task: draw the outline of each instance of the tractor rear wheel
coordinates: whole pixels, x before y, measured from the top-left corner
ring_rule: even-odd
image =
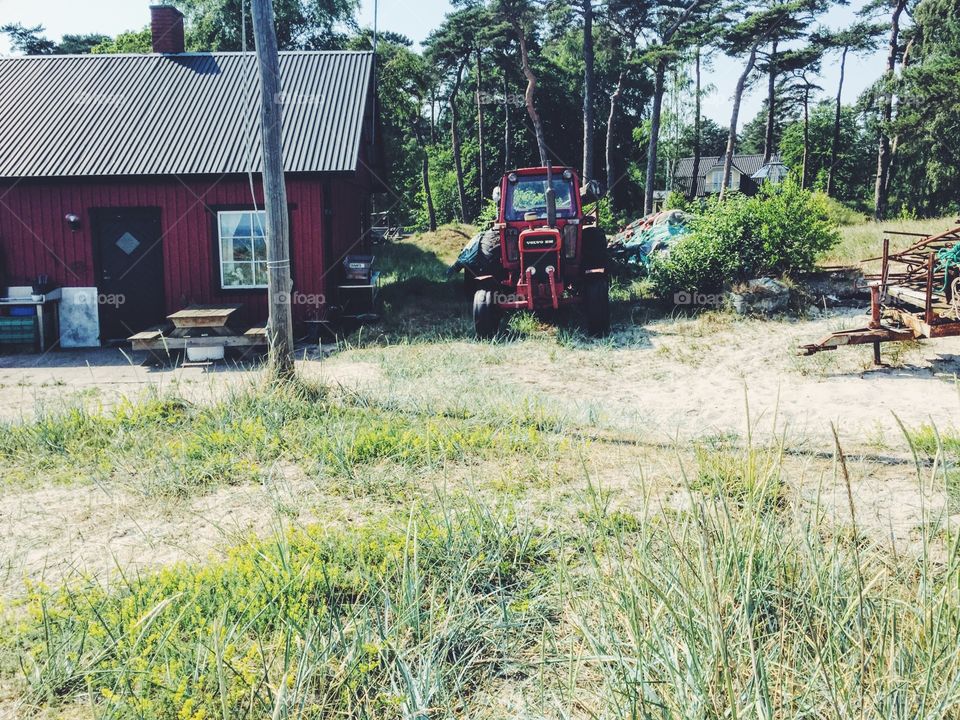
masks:
[[[607,267],[607,243],[606,236],[600,228],[595,226],[592,226],[582,229],[582,245],[581,264],[584,269],[598,269]]]
[[[478,339],[492,339],[498,331],[500,322],[500,313],[495,301],[493,291],[480,289],[475,292],[473,303],[473,315],[476,335]]]
[[[585,283],[583,291],[583,304],[588,334],[594,337],[604,337],[609,334],[610,326],[609,282],[605,274],[594,277],[588,277]]]
[[[479,246],[480,251],[485,267],[485,271],[491,274],[496,274],[496,269],[501,265],[501,250],[500,233],[495,230],[486,230],[481,235]]]

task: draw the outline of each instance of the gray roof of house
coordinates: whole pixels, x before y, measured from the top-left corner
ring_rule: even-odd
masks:
[[[764,164],[762,155],[747,155],[735,154],[733,158],[733,165],[744,174],[751,176],[759,170]],[[724,156],[701,156],[698,168],[698,177],[704,177],[713,168],[719,165],[723,166]],[[678,159],[674,175],[678,178],[691,178],[693,165],[693,157],[687,157]],[[781,162],[779,155],[775,153],[771,156],[771,162]]]
[[[191,53],[175,55],[92,55],[0,58],[0,178],[241,173],[260,169],[259,81],[253,53]],[[333,52],[283,52],[280,57],[283,116],[284,169],[288,172],[339,172],[356,170],[372,72],[372,53],[337,51]]]

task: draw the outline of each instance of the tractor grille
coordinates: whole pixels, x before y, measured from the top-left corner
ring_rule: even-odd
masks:
[[[533,267],[537,270],[534,276],[534,282],[547,282],[548,278],[546,271],[547,267],[552,266],[559,273],[559,254],[555,251],[539,253],[526,251],[524,255],[526,268]]]

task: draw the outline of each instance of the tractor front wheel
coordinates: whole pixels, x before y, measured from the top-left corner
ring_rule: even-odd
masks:
[[[495,303],[493,291],[480,289],[475,292],[473,303],[473,315],[476,335],[478,339],[492,339],[499,329],[500,317],[499,309]]]
[[[586,317],[587,331],[592,337],[603,337],[609,334],[610,326],[609,285],[606,275],[587,278],[583,292],[583,306]]]

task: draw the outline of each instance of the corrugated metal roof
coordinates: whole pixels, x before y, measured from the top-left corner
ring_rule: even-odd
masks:
[[[89,55],[0,58],[0,177],[48,177],[242,173],[260,169],[259,83],[254,53],[207,53],[172,55]],[[285,52],[280,54],[283,119],[284,169],[288,172],[339,172],[356,170],[372,68],[372,52]]]
[[[763,156],[759,154],[753,155],[735,154],[733,158],[733,164],[741,173],[751,176],[763,166]],[[718,165],[723,166],[724,156],[702,156],[698,166],[698,174],[701,179],[712,169]],[[690,178],[692,172],[693,162],[693,157],[678,158],[674,178]],[[771,158],[771,162],[781,162],[779,154],[774,153]]]

